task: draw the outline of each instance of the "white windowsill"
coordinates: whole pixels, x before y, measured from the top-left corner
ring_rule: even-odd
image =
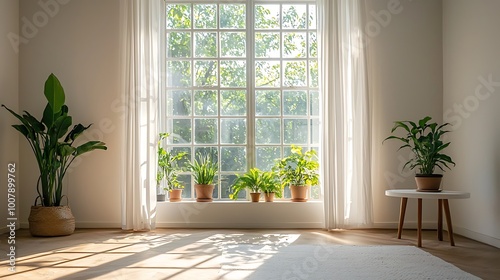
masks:
[[[261,201],[257,203],[246,201],[225,201],[203,202],[190,201],[170,202],[157,202],[157,227],[182,228],[322,228],[324,221],[323,201],[294,202],[283,200],[284,201],[265,202]]]

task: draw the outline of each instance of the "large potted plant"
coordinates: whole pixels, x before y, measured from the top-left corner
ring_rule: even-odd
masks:
[[[40,172],[37,183],[38,196],[35,200],[35,205],[31,207],[29,219],[29,231],[34,236],[59,236],[73,234],[75,227],[75,220],[68,205],[62,205],[63,191],[63,179],[69,167],[76,158],[86,153],[97,149],[106,150],[105,142],[97,141],[90,141],[77,145],[75,140],[92,125],[84,126],[80,124],[74,125],[71,131],[72,117],[68,115],[68,108],[65,104],[65,94],[63,88],[55,75],[51,73],[45,83],[44,93],[48,102],[43,113],[42,119],[38,120],[25,110],[21,116],[3,105],[8,111],[18,119],[21,123],[12,126],[26,138],[34,154]]]
[[[195,182],[196,202],[213,202],[213,191],[215,186],[213,182],[218,170],[218,163],[213,160],[213,156],[209,154],[204,155],[198,154],[196,159],[191,163],[187,164],[188,169],[192,172]]]
[[[450,131],[445,129],[450,123],[446,123],[439,125],[434,122],[430,122],[431,117],[427,116],[416,123],[412,121],[396,121],[391,131],[391,133],[401,129],[406,133],[402,136],[392,135],[383,140],[393,139],[401,141],[402,143],[398,150],[405,149],[410,149],[413,155],[404,165],[403,169],[408,168],[411,170],[418,168],[418,172],[415,177],[418,191],[426,191],[433,192],[440,191],[440,186],[443,174],[434,174],[436,167],[445,172],[445,168],[450,169],[449,165],[455,165],[451,157],[443,153],[443,150],[449,146],[450,142],[443,141],[443,135]]]
[[[246,189],[250,190],[251,202],[258,202],[260,199],[261,191],[268,195],[266,197],[274,196],[275,189],[280,189],[279,183],[274,172],[270,171],[264,172],[257,168],[253,168],[248,171],[242,175],[239,175],[231,187],[233,192],[228,196],[235,201],[238,197],[238,195],[241,191]],[[265,200],[268,201],[269,197]]]
[[[162,181],[165,180],[166,186],[162,188],[169,193],[169,201],[174,202],[181,201],[183,185],[178,181],[178,176],[182,169],[178,165],[178,161],[183,159],[187,154],[186,152],[182,152],[175,154],[173,154],[165,149],[162,145],[162,141],[170,135],[167,133],[159,133],[158,150],[158,169],[156,179],[157,177],[157,185],[160,186]]]
[[[294,145],[291,145],[291,154],[288,156],[278,160],[273,168],[277,173],[281,181],[282,187],[289,186],[291,191],[292,201],[297,202],[306,202],[308,199],[308,192],[310,186],[319,184],[319,164],[315,150],[309,150],[305,152],[302,152],[302,148]]]

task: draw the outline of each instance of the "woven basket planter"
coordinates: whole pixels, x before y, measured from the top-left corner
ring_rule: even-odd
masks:
[[[50,237],[70,235],[75,231],[75,219],[69,207],[67,206],[48,207],[38,206],[32,206],[29,218],[28,217],[29,225],[29,229],[32,236],[39,236]]]

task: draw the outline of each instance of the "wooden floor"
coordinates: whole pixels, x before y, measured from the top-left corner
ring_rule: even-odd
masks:
[[[416,230],[405,230],[401,240],[396,238],[397,230],[354,230],[329,232],[321,230],[285,230],[195,229],[158,229],[154,231],[134,233],[110,229],[79,229],[71,236],[52,238],[32,238],[26,229],[16,232],[16,273],[9,272],[4,250],[6,246],[7,235],[0,236],[2,245],[1,251],[0,278],[5,279],[167,279],[203,279],[216,279],[220,268],[216,259],[220,254],[210,242],[221,238],[236,243],[262,242],[270,238],[296,238],[293,244],[328,244],[365,245],[416,245]],[[437,241],[436,231],[423,231],[423,249],[465,271],[484,279],[500,279],[500,249],[455,235],[456,246],[450,246],[447,238],[443,241]],[[168,268],[168,259],[173,256],[185,262],[185,267]],[[175,248],[169,255],[165,255],[166,244]],[[163,255],[157,256],[162,249]]]

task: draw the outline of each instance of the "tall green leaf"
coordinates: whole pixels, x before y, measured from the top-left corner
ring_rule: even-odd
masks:
[[[60,112],[63,105],[64,105],[65,101],[65,94],[63,89],[58,79],[54,74],[50,74],[48,78],[45,83],[44,94],[47,100],[51,107],[54,114]]]

